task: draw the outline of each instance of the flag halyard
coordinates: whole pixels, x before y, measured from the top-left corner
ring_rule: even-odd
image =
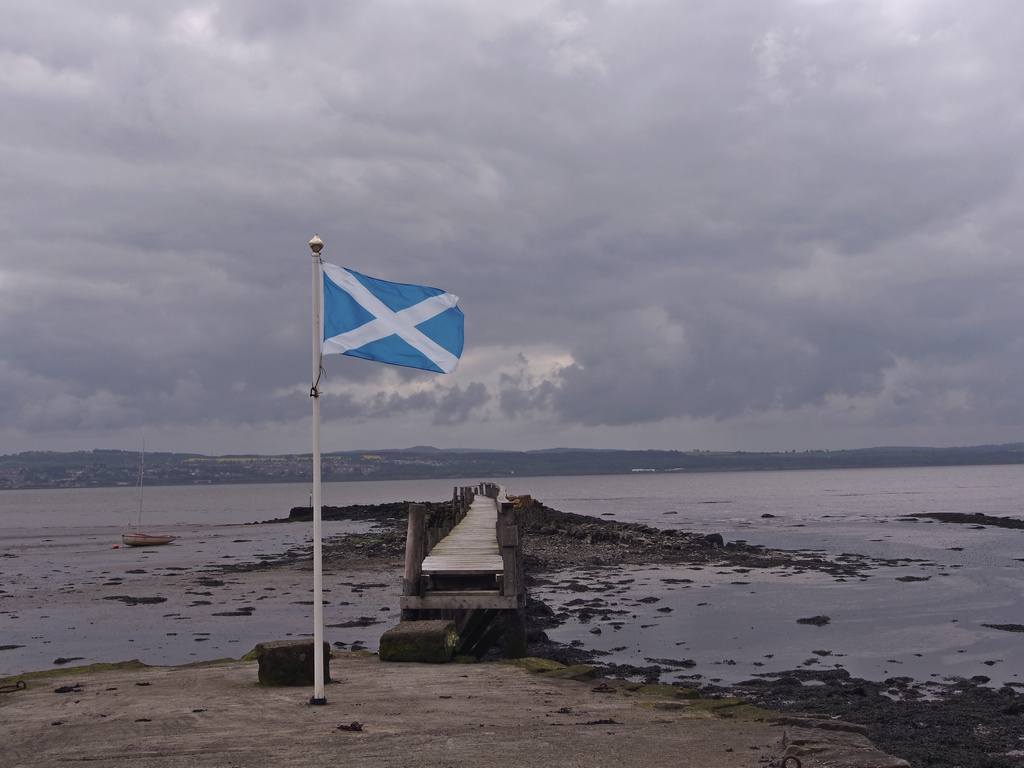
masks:
[[[464,339],[464,315],[457,306],[458,297],[436,288],[383,281],[345,268],[323,263],[321,349],[323,354],[341,354],[384,363],[444,373],[454,372],[463,349]]]

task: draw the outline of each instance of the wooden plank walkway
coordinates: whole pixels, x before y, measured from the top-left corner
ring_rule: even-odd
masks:
[[[426,528],[425,505],[413,503],[409,510],[405,576],[400,603],[403,623],[438,618],[456,622],[463,653],[480,658],[504,635],[505,655],[518,658],[526,655],[525,594],[519,516],[515,504],[509,501],[502,485],[484,482],[476,489],[465,487],[454,490],[453,511],[458,522],[453,528]],[[424,552],[436,532],[442,535],[425,557]]]
[[[464,519],[453,528],[450,533],[435,545],[428,556],[424,558],[421,570],[423,574],[445,576],[501,574],[505,568],[496,537],[497,500],[478,493],[474,499]]]

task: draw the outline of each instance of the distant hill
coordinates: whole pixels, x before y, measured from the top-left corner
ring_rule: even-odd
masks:
[[[485,479],[519,476],[591,475],[685,472],[825,469],[1024,464],[1024,442],[1015,444],[944,448],[912,447],[884,447],[836,451],[774,452],[737,452],[588,449],[559,448],[530,451],[447,449],[421,446],[405,449],[327,453],[322,458],[323,480],[456,478]],[[0,489],[97,487],[135,484],[138,477],[141,455],[138,451],[98,450],[79,452],[30,452],[0,456]],[[253,455],[205,456],[198,454],[146,453],[146,484],[177,485],[278,482],[308,482],[312,474],[311,454],[269,456]]]

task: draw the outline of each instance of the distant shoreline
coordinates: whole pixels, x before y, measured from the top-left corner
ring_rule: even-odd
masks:
[[[426,447],[402,450],[332,452],[322,456],[322,477],[325,482],[564,476],[647,475],[719,472],[860,469],[900,469],[930,467],[1024,465],[1024,442],[1004,445],[942,448],[916,447],[889,447],[832,451],[746,452],[568,449],[525,451],[444,450]],[[115,487],[136,484],[142,454],[133,451],[95,450],[68,453],[30,452],[0,456],[0,490]],[[149,452],[146,456],[146,485],[220,485],[262,483],[309,483],[313,474],[311,454],[206,456],[197,454]]]

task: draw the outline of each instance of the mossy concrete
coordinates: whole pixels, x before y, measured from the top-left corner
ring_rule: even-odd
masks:
[[[269,686],[309,686],[314,684],[315,658],[315,646],[313,640],[280,640],[256,644],[255,652],[258,663],[258,679],[261,684]],[[328,643],[323,641],[323,679],[325,683],[330,683],[330,651]]]
[[[460,640],[455,622],[448,620],[426,620],[424,621],[403,621],[385,632],[381,637],[379,647],[379,657],[382,662],[409,662],[446,663],[452,660],[460,645]]]
[[[649,694],[681,699],[699,699],[699,692],[695,689],[665,684],[646,684],[635,689],[637,693],[645,694]]]
[[[42,680],[71,675],[77,675],[116,670],[145,669],[147,665],[138,660],[110,663],[99,663],[29,672],[0,678],[0,686],[14,685],[18,681]]]
[[[564,679],[570,679],[580,681],[593,681],[597,676],[597,672],[595,668],[587,665],[579,664],[556,669],[539,673],[545,677]]]
[[[552,660],[536,657],[525,657],[519,658],[501,660],[495,663],[518,667],[534,673],[546,672],[556,670],[565,669],[566,665],[560,663]]]
[[[581,664],[569,666],[551,660],[534,657],[526,657],[522,658],[507,659],[497,663],[519,667],[546,677],[584,681],[594,680],[597,676],[597,670],[593,667]]]

